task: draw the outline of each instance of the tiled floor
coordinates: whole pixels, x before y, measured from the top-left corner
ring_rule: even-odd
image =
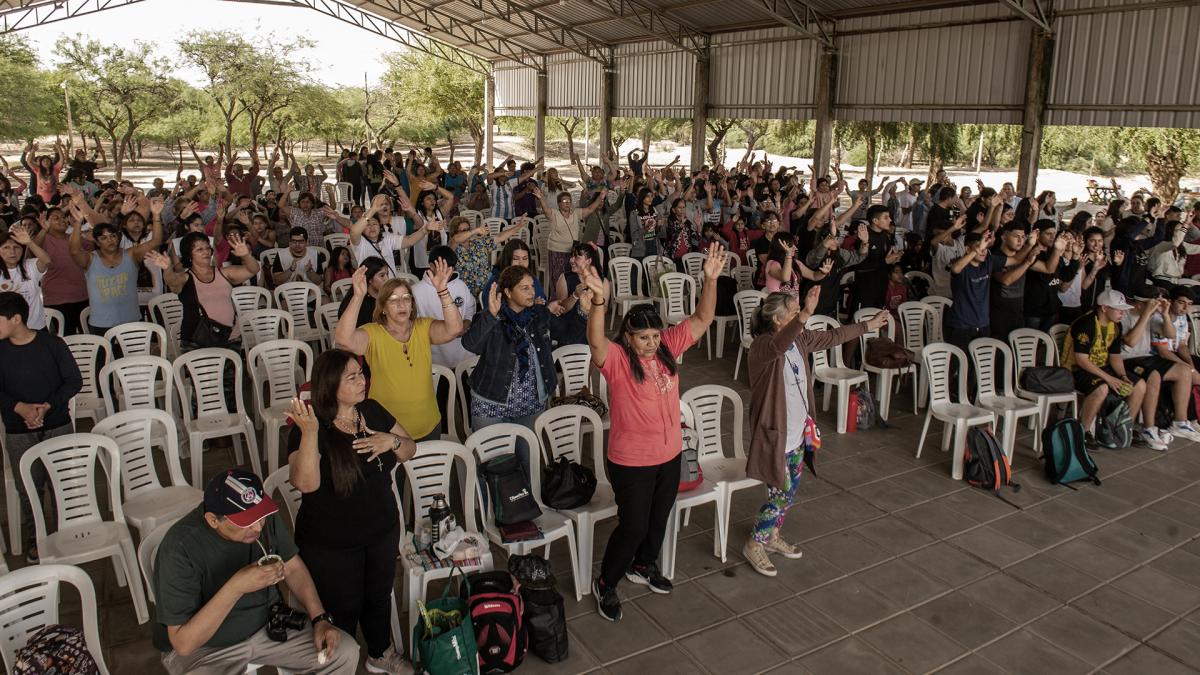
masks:
[[[1023,433],[1015,462],[1020,493],[1004,493],[1019,509],[949,478],[949,459],[941,450],[936,424],[921,459],[913,457],[922,419],[911,414],[911,400],[903,393],[894,403],[891,427],[837,436],[831,413],[818,415],[826,434],[817,465],[819,476],[806,475],[783,533],[805,550],[801,561],[776,560],[781,574],[772,580],[754,573],[739,555],[750,520],[764,494],[760,487],[736,493],[727,562],[712,557],[712,508],[697,509],[681,536],[673,596],[655,596],[627,583],[621,587],[625,619],[615,624],[598,618],[591,595],[576,603],[562,544],[551,554],[568,607],[571,644],[568,661],[550,666],[529,655],[520,672],[701,673],[1053,673],[1169,674],[1200,670],[1200,447],[1178,440],[1166,454],[1137,448],[1095,453],[1104,484],[1054,488],[1047,483]],[[106,658],[114,673],[161,672],[145,626],[137,627],[127,593],[116,586],[110,566],[87,566],[97,581]],[[690,354],[683,370],[685,387],[712,382],[736,387],[749,402],[745,382],[732,383],[732,354],[723,363]],[[597,560],[612,525],[598,528]]]

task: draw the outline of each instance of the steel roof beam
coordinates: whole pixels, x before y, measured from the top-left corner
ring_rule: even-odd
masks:
[[[0,34],[17,31],[136,3],[145,0],[40,0],[30,1],[22,0],[17,5],[9,7],[0,7]]]
[[[425,34],[440,33],[451,36],[467,45],[471,45],[499,59],[508,59],[539,71],[542,67],[539,51],[532,46],[522,43],[513,36],[508,36],[484,27],[471,25],[466,21],[436,8],[410,0],[371,0],[355,6],[388,18],[387,14],[380,14],[379,9],[395,15],[394,21],[416,24]]]
[[[1012,9],[1047,33],[1053,33],[1053,29],[1051,23],[1048,12],[1043,6],[1042,0],[999,0],[1004,4],[1008,6]]]
[[[608,46],[569,25],[555,20],[508,0],[458,0],[491,18],[501,20],[537,36],[551,41],[560,47],[582,55],[605,66],[612,65],[606,57]],[[485,19],[474,21],[464,21],[463,26],[471,26]]]
[[[691,52],[701,58],[707,58],[709,42],[709,36],[698,28],[690,24],[669,16],[662,10],[642,0],[587,0],[590,4],[600,7],[615,18],[619,18],[642,28],[651,36],[660,38]]]
[[[800,34],[819,42],[828,49],[834,49],[835,45],[831,35],[825,28],[825,24],[834,25],[833,20],[827,17],[802,0],[756,0],[760,5],[774,18]]]
[[[283,4],[308,8],[394,41],[406,47],[472,70],[486,76],[490,71],[485,60],[460,48],[418,34],[392,21],[364,11],[357,7],[338,0],[284,0],[273,4]],[[238,2],[254,2],[257,0],[232,0]]]

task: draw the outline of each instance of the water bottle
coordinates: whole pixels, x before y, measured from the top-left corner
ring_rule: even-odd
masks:
[[[454,520],[452,512],[443,494],[434,494],[433,501],[428,513],[431,524],[431,544],[437,544],[443,535],[454,527]]]

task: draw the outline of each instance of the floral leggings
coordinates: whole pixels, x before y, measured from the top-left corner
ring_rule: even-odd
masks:
[[[776,530],[782,527],[787,512],[793,504],[804,466],[803,460],[805,448],[811,447],[807,441],[805,445],[786,454],[787,468],[788,472],[787,481],[783,490],[771,486],[767,486],[767,501],[760,509],[753,531],[754,540],[765,545],[772,539]]]

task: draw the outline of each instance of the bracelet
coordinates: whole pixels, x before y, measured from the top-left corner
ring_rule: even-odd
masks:
[[[449,296],[450,292],[446,289],[443,289],[438,291],[438,295],[443,296]]]
[[[606,304],[606,300],[602,300],[599,302],[597,302],[594,300],[591,302],[592,306],[602,306]]]

